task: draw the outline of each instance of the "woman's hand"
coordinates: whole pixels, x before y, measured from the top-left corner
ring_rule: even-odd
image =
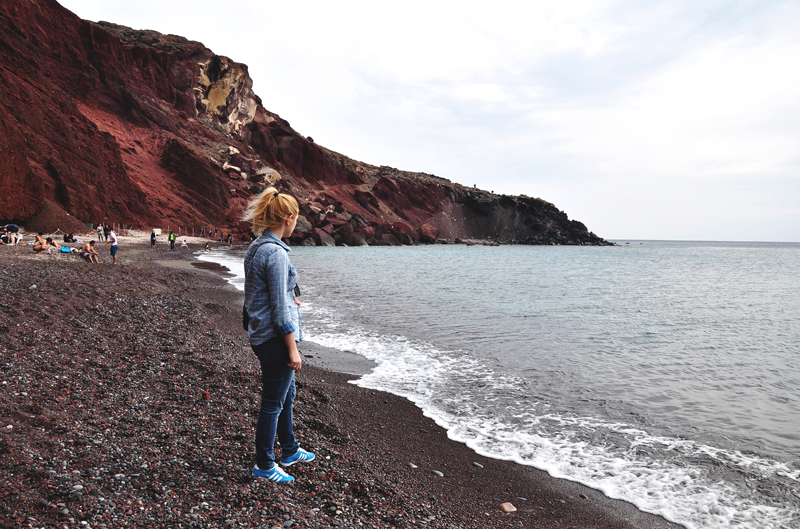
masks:
[[[295,303],[298,307],[299,309],[302,305],[303,304],[299,300],[295,298],[294,301]]]
[[[294,337],[294,333],[290,333],[283,336],[289,353],[289,363],[287,364],[293,371],[297,372],[301,369],[302,365],[302,359],[299,352],[297,348],[297,344]]]
[[[298,350],[296,349],[289,351],[289,362],[287,365],[296,372],[300,370],[302,366],[302,360]]]

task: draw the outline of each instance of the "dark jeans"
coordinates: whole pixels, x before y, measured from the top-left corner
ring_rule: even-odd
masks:
[[[274,445],[276,434],[284,457],[294,455],[300,448],[294,437],[292,422],[293,401],[296,393],[294,371],[287,365],[289,361],[288,349],[282,336],[277,336],[260,345],[251,347],[261,363],[262,379],[262,396],[256,431],[256,462],[263,471],[274,467]]]

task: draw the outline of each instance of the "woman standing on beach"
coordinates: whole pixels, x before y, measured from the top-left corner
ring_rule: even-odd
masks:
[[[296,200],[289,195],[281,194],[274,188],[268,188],[250,202],[242,220],[253,222],[253,230],[259,238],[252,243],[245,257],[245,307],[249,318],[248,331],[250,344],[260,362],[262,375],[262,395],[256,433],[256,464],[253,469],[253,475],[279,482],[289,482],[295,480],[274,463],[274,442],[277,433],[282,453],[279,465],[287,467],[299,462],[307,462],[315,459],[315,455],[300,448],[293,434],[292,417],[293,402],[295,395],[295,372],[301,369],[302,361],[297,345],[302,339],[299,310],[300,302],[295,299],[297,273],[288,258],[289,248],[281,239],[290,235],[296,226],[299,210]]]

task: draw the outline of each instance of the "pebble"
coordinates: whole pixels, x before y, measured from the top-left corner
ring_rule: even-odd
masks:
[[[81,485],[76,485],[72,487],[72,490],[76,491],[80,491],[84,490],[84,487]]]
[[[477,462],[473,462],[472,465],[478,468],[483,468],[485,467],[481,464]]]
[[[409,467],[413,469],[419,468],[418,467],[418,466],[412,463],[409,463]]]
[[[432,473],[437,476],[440,477],[444,477],[444,474],[441,472],[437,470],[433,470]]]
[[[508,513],[517,511],[517,509],[513,504],[509,502],[505,502],[505,503],[500,504],[500,509],[504,512]]]

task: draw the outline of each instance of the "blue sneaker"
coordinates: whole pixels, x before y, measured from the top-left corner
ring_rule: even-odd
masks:
[[[293,455],[285,457],[281,457],[280,461],[280,465],[284,467],[288,467],[295,464],[299,462],[309,462],[315,460],[315,455],[302,449],[303,448],[298,448],[298,451]]]
[[[256,464],[253,468],[252,472],[256,477],[263,478],[276,482],[288,482],[295,481],[293,477],[289,475],[276,465],[267,470],[262,470]]]

